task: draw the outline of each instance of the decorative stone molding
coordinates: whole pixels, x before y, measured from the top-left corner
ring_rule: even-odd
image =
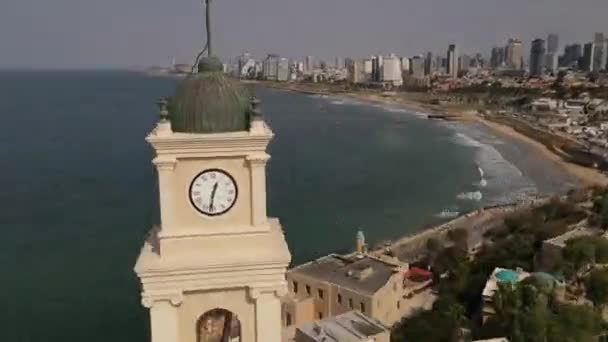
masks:
[[[175,167],[177,162],[177,158],[167,157],[159,157],[161,156],[154,158],[153,162],[156,166],[159,171],[173,171]]]
[[[281,284],[279,285],[263,287],[249,287],[248,290],[249,296],[251,299],[256,301],[262,298],[266,295],[272,295],[278,298],[285,296],[287,293],[287,284]]]
[[[270,158],[270,155],[266,153],[258,153],[254,154],[251,154],[246,157],[246,159],[250,165],[251,166],[264,166]]]
[[[183,301],[183,292],[174,292],[176,293],[156,294],[142,294],[141,302],[143,306],[149,309],[153,307],[155,303],[162,301],[166,301],[170,303],[175,307],[180,306]]]

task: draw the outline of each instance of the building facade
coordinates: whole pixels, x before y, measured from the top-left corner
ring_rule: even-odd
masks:
[[[359,252],[345,255],[332,254],[293,268],[287,274],[289,293],[283,300],[284,321],[298,328],[309,322],[335,316],[354,310],[379,321],[388,328],[417,309],[429,309],[434,301],[434,297],[429,288],[432,282],[432,277],[428,275],[411,281],[409,265],[394,258],[374,256]]]
[[[594,70],[594,64],[595,46],[593,42],[591,42],[584,45],[582,61],[582,67],[581,65],[582,70],[589,72],[595,71]]]
[[[512,38],[508,40],[507,45],[505,49],[505,60],[507,67],[513,70],[521,70],[523,67],[523,45],[521,40]]]
[[[447,56],[447,74],[453,78],[459,77],[458,76],[458,53],[457,48],[455,44],[451,44],[448,49]]]
[[[544,74],[546,57],[545,42],[543,39],[536,39],[532,41],[530,57],[530,76],[540,76]]]
[[[606,70],[606,62],[608,54],[608,48],[606,45],[606,41],[603,33],[594,33],[594,39],[593,44],[594,42],[593,65],[593,71],[599,71]]]
[[[398,87],[403,85],[402,64],[401,60],[397,55],[391,54],[390,56],[385,56],[383,60],[382,77],[382,82],[385,87]]]

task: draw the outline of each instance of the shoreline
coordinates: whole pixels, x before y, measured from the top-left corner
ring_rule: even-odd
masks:
[[[575,164],[564,160],[561,156],[550,150],[540,142],[529,137],[519,132],[507,125],[488,120],[475,113],[449,113],[447,109],[439,110],[434,109],[413,101],[400,98],[396,98],[388,97],[373,93],[351,92],[346,92],[342,93],[322,90],[307,90],[297,86],[279,86],[263,82],[249,82],[275,89],[296,92],[311,95],[318,95],[352,99],[366,103],[381,104],[396,106],[401,109],[420,112],[431,115],[447,115],[447,120],[457,120],[465,123],[470,122],[476,122],[481,124],[494,133],[502,134],[527,145],[543,157],[556,163],[566,172],[578,180],[583,187],[594,186],[608,186],[608,176],[595,169]]]

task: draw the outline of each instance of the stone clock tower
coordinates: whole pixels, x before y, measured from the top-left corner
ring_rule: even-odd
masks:
[[[153,162],[157,169],[160,199],[161,225],[151,230],[134,268],[142,283],[142,303],[150,312],[152,342],[279,342],[281,338],[281,307],[279,299],[286,291],[285,272],[291,258],[280,223],[277,219],[266,217],[266,164],[269,158],[266,149],[273,134],[240,84],[224,77],[219,60],[208,58],[199,63],[199,72],[179,83],[175,96],[168,101],[161,101],[161,120],[146,139],[154,148],[156,155]]]

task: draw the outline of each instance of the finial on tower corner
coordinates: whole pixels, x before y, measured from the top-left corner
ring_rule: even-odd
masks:
[[[169,116],[168,107],[168,101],[166,97],[163,97],[158,100],[157,104],[159,107],[159,113],[161,121],[167,121]]]
[[[259,105],[261,101],[259,100],[258,100],[256,96],[251,96],[250,99],[250,109],[253,117],[261,117],[262,115],[261,111],[258,108]]]

